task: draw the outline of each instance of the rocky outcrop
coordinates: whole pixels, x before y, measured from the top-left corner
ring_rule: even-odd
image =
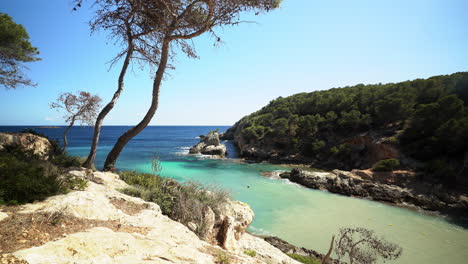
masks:
[[[233,263],[257,264],[264,263],[280,264],[287,263],[299,264],[270,245],[264,245],[255,247],[259,257],[253,258],[244,254],[245,245],[241,242],[247,234],[243,234],[253,218],[253,213],[249,206],[240,202],[229,202],[220,211],[219,219],[225,219],[227,232],[211,233],[224,236],[223,248],[201,239],[187,227],[163,215],[158,205],[154,203],[146,202],[139,198],[127,196],[116,189],[128,187],[115,173],[91,172],[84,170],[76,170],[67,172],[78,177],[85,177],[92,180],[84,191],[74,191],[67,194],[51,197],[44,201],[25,205],[14,210],[10,209],[5,213],[1,213],[0,226],[12,226],[8,221],[17,221],[24,226],[19,226],[19,249],[11,252],[3,250],[2,254],[12,254],[15,258],[24,260],[31,264],[40,263],[205,263],[219,263],[219,255],[226,256]],[[30,237],[37,229],[27,230],[32,226],[44,228],[39,240]],[[206,215],[212,215],[208,223],[214,224],[213,230],[217,228],[213,213],[207,209]],[[254,245],[261,245],[261,239],[250,237],[246,238]],[[13,240],[6,241],[10,247]],[[0,243],[4,242],[0,237]]]
[[[210,131],[206,136],[201,134],[200,138],[200,142],[191,148],[190,147],[189,153],[192,154],[197,154],[212,155],[221,157],[225,157],[227,153],[225,145],[220,143],[220,139],[218,133],[215,131]]]
[[[45,160],[49,159],[50,153],[52,149],[52,146],[49,140],[43,137],[42,137],[28,133],[0,133],[0,151],[4,149],[5,147],[10,146],[16,146],[22,149],[23,151],[28,152],[40,158]]]
[[[280,176],[307,187],[315,189],[324,189],[331,192],[348,196],[353,196],[369,198],[377,201],[381,201],[403,205],[413,205],[426,210],[445,212],[443,213],[468,214],[468,198],[464,195],[447,190],[440,185],[434,186],[422,182],[415,183],[413,173],[407,172],[382,173],[374,173],[367,171],[354,170],[350,172],[346,171],[336,170],[332,172],[312,172],[299,169],[294,169],[290,172],[282,173]]]

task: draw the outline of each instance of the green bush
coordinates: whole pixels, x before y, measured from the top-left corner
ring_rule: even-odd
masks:
[[[457,173],[455,169],[452,164],[451,164],[445,160],[441,159],[437,159],[425,163],[424,170],[424,175],[427,177],[445,184],[451,187],[454,187],[456,181],[456,177]]]
[[[195,223],[198,227],[195,233],[203,234],[203,209],[208,206],[216,213],[220,207],[229,197],[228,192],[213,186],[205,186],[199,183],[193,182],[180,183],[169,178],[165,178],[160,176],[147,173],[139,173],[135,171],[124,171],[119,173],[121,179],[132,186],[132,187],[119,190],[128,195],[141,198],[147,201],[156,203],[160,206],[162,213],[184,224],[191,222]]]
[[[215,263],[218,264],[231,264],[231,258],[229,254],[221,250],[219,250],[217,255],[216,258]]]
[[[61,153],[53,156],[51,160],[55,165],[62,167],[81,167],[82,163],[84,162],[83,158],[76,156],[71,156],[66,153],[67,152],[63,152]]]
[[[245,249],[243,253],[249,256],[254,257],[256,256],[256,251],[254,250],[247,249],[246,251]]]
[[[293,253],[287,253],[288,256],[299,262],[307,264],[320,264],[320,261],[316,259],[310,257],[297,254]]]
[[[49,161],[40,160],[28,153],[21,152],[18,148],[10,147],[0,152],[0,185],[0,203],[11,204],[19,204],[31,202],[38,200],[42,200],[50,196],[67,192],[70,190],[82,190],[86,188],[87,184],[87,180],[71,176],[64,176],[62,170],[54,164]]]
[[[384,159],[386,160],[381,160],[374,164],[372,168],[372,171],[379,172],[390,172],[394,170],[401,165],[398,159]]]

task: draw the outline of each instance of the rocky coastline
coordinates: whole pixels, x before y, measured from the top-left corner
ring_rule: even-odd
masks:
[[[330,172],[322,172],[308,171],[303,169],[295,168],[288,172],[281,173],[280,177],[313,189],[327,190],[330,192],[347,196],[351,196],[365,198],[397,205],[405,207],[414,207],[429,211],[436,211],[446,215],[468,217],[468,198],[466,195],[449,190],[440,185],[434,186],[428,183],[418,181],[414,173],[406,171],[384,172],[373,172],[369,170],[356,170],[350,171],[334,170]]]
[[[164,215],[158,204],[125,194],[121,191],[130,187],[118,174],[75,167],[62,168],[60,177],[77,179],[87,183],[80,188],[61,194],[51,196],[44,200],[20,205],[0,205],[0,263],[26,263],[35,264],[62,263],[195,263],[217,264],[228,262],[242,264],[269,264],[299,263],[262,239],[246,232],[247,227],[253,222],[254,213],[248,204],[237,201],[227,200],[215,212],[208,207],[203,209],[203,236],[193,230],[197,228],[193,223],[183,224]],[[45,138],[27,133],[0,133],[0,149],[15,147],[44,159],[48,159],[51,149],[51,143]],[[254,257],[245,253],[246,252],[255,252]]]

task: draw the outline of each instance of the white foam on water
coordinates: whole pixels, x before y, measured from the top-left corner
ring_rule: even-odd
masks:
[[[251,225],[248,229],[249,229],[254,233],[258,235],[270,236],[273,234],[271,233],[270,232],[266,230],[261,228],[257,228]]]

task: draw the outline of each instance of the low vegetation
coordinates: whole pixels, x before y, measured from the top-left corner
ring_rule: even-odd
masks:
[[[386,160],[381,160],[379,161],[373,166],[372,171],[379,172],[390,172],[394,170],[400,166],[400,163],[398,159],[384,159]]]
[[[123,171],[119,173],[122,180],[132,186],[121,190],[125,194],[141,198],[147,201],[154,202],[160,206],[162,213],[186,225],[191,222],[196,224],[197,228],[195,232],[199,235],[203,233],[203,216],[202,212],[205,207],[210,207],[215,213],[219,211],[221,205],[229,199],[229,193],[221,189],[214,186],[205,186],[196,182],[190,182],[180,183],[172,179],[149,173],[141,173],[134,171]]]
[[[71,190],[84,190],[87,186],[87,181],[84,179],[65,174],[61,165],[54,163],[54,158],[50,161],[42,160],[31,154],[23,151],[16,147],[8,147],[0,152],[0,169],[2,172],[0,176],[0,204],[21,204],[31,202],[38,200],[42,200],[50,196],[67,192]]]
[[[226,252],[221,250],[219,250],[216,256],[215,264],[230,264],[232,263],[230,255]]]
[[[255,250],[246,249],[248,250],[244,250],[244,251],[243,253],[251,257],[255,257],[257,253]]]

